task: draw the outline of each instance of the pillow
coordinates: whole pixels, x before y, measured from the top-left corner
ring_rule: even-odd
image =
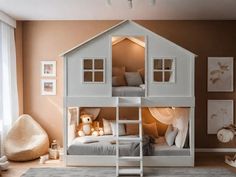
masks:
[[[178,132],[178,129],[173,127],[172,125],[169,125],[166,131],[165,136],[166,143],[170,146],[172,146],[174,144],[176,136]]]
[[[151,137],[156,138],[158,137],[158,133],[157,126],[155,122],[151,123],[148,124],[144,123],[143,124],[143,130],[144,134],[151,136]]]
[[[178,130],[177,137],[176,135],[175,141],[175,145],[179,148],[183,148],[185,143],[188,132],[188,115],[187,111],[185,114],[183,111],[182,115],[177,116],[173,125],[173,126],[177,128]]]
[[[140,72],[125,72],[125,76],[128,86],[138,86],[142,84],[143,84],[142,78],[141,77],[139,73]]]
[[[124,76],[113,76],[112,79],[112,86],[126,86],[126,82]]]
[[[96,142],[100,142],[94,138],[96,137],[90,136],[84,136],[82,137],[76,138],[74,141],[75,143],[79,142],[80,143],[87,144]]]
[[[144,68],[139,69],[137,70],[142,78],[143,82],[145,81],[145,72]]]
[[[126,134],[125,129],[125,128],[124,124],[119,124],[119,136],[125,135]],[[113,137],[114,136],[116,136],[116,121],[111,121],[110,123],[112,130]]]
[[[112,131],[110,123],[112,120],[109,120],[103,119],[103,130],[105,135],[109,135],[112,134]]]
[[[126,134],[129,135],[138,135],[139,133],[139,126],[136,124],[126,124]]]
[[[125,73],[125,66],[121,66],[123,67],[113,67],[112,70],[112,76],[123,76]]]

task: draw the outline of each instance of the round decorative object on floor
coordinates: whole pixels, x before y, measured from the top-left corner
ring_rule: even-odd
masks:
[[[0,173],[1,175],[1,171],[5,171],[8,170],[9,164],[8,160],[6,156],[2,156],[1,158],[0,156]]]
[[[234,136],[236,135],[236,125],[232,125],[232,124],[226,127],[224,127],[217,132],[217,137],[219,141],[223,143],[227,143],[234,140]],[[233,157],[225,156],[225,163],[231,166],[236,168],[236,155]]]
[[[42,155],[46,154],[48,152],[49,142],[48,136],[46,132],[44,130],[31,116],[24,114],[18,118],[11,129],[6,137],[4,147],[7,158],[12,161],[24,161],[33,160],[38,158]]]

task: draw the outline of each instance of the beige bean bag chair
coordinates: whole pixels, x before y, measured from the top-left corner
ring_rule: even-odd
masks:
[[[13,126],[6,137],[4,147],[5,153],[8,159],[14,161],[24,161],[33,160],[38,158],[42,155],[46,154],[48,151],[49,145],[49,141],[47,133],[44,130],[35,120],[33,120],[31,116],[25,114],[21,116],[20,116],[14,124]]]

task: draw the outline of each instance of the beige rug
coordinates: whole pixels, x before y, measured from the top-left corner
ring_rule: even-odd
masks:
[[[115,168],[109,167],[76,167],[74,168],[33,168],[29,169],[26,173],[21,176],[23,177],[115,177]],[[149,177],[236,177],[236,174],[224,168],[210,168],[196,167],[194,168],[145,168],[144,172],[144,176]]]

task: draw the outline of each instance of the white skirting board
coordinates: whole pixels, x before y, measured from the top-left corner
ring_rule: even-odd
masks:
[[[232,152],[236,152],[236,148],[197,148],[196,147],[195,152],[221,152],[225,153],[230,152],[228,153]]]
[[[66,166],[115,166],[116,162],[116,156],[101,156],[73,155],[67,155],[65,160]],[[194,157],[190,156],[144,156],[143,161],[144,159],[144,166],[170,166],[174,166],[179,167],[177,166],[193,167],[194,165]],[[125,162],[120,166],[135,166],[137,165],[136,163],[138,162]]]

